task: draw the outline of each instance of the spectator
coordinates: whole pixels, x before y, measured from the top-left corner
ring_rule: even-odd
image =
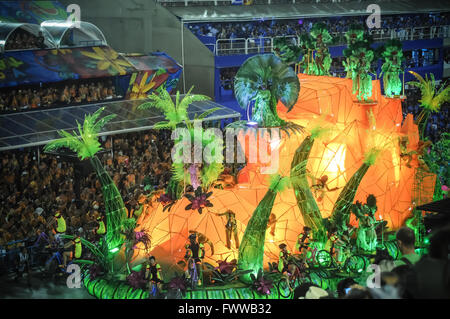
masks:
[[[375,258],[374,264],[376,264],[380,266],[381,273],[382,272],[388,272],[392,271],[395,267],[395,264],[393,258],[384,250],[379,256],[377,250],[377,255]]]
[[[371,293],[365,288],[359,285],[353,285],[349,288],[351,288],[344,298],[345,299],[373,299]]]
[[[400,293],[402,288],[400,282],[399,276],[393,272],[382,272],[380,276],[380,287],[376,287],[369,290],[374,299],[400,299]]]
[[[413,298],[422,299],[450,299],[450,265],[449,261],[450,251],[450,227],[448,226],[439,231],[430,238],[430,250],[429,255],[424,257],[414,265],[412,275],[408,277],[408,281],[407,290]]]
[[[18,279],[22,277],[25,272],[27,273],[27,280],[28,286],[31,286],[31,274],[30,257],[28,252],[26,248],[22,247],[19,254],[18,255],[17,265],[16,276],[15,280],[17,281]]]
[[[46,48],[45,42],[44,44],[45,38],[40,30],[37,36],[25,30],[18,28],[9,36],[5,45],[5,51],[12,50],[40,49]]]
[[[343,298],[345,297],[347,293],[351,288],[349,288],[356,284],[358,284],[351,278],[347,278],[342,280],[337,284],[337,290],[338,298],[342,299]]]
[[[188,25],[189,29],[198,36],[213,36],[220,39],[245,38],[273,37],[280,36],[293,36],[310,32],[314,23],[319,22],[325,23],[330,33],[342,43],[345,43],[345,39],[342,34],[347,31],[349,26],[353,24],[360,24],[365,25],[365,17],[361,16],[344,16],[346,17],[306,18],[299,20],[295,19],[287,20],[261,20],[249,22],[235,22],[197,23]],[[404,15],[387,15],[383,16],[383,24],[381,30],[371,30],[376,40],[385,35],[391,38],[397,38],[401,40],[413,39],[421,39],[426,37],[447,36],[448,34],[447,30],[444,26],[450,25],[450,15],[447,13],[438,13],[432,15],[431,20],[428,14]],[[411,28],[417,28],[414,34],[410,34]]]
[[[321,299],[329,296],[327,292],[316,285],[311,283],[306,283],[301,285],[294,290],[294,294],[293,299]]]
[[[397,231],[396,236],[397,244],[402,254],[402,258],[399,260],[394,262],[395,267],[404,265],[411,266],[415,264],[421,257],[415,253],[415,235],[413,230],[407,227],[402,227]]]

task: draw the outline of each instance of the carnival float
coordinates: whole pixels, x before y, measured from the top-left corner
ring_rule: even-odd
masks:
[[[235,97],[247,114],[246,120],[233,123],[219,132],[202,126],[202,122],[210,113],[199,114],[190,119],[186,110],[191,102],[210,99],[190,92],[181,97],[179,91],[173,99],[164,88],[154,91],[138,109],[157,108],[167,118],[153,128],[172,130],[176,147],[173,153],[172,179],[166,189],[149,190],[138,199],[139,207],[130,219],[116,186],[96,155],[100,149],[98,135],[102,128],[114,115],[101,117],[102,109],[86,117],[77,132],[60,132],[61,138],[48,144],[46,150],[68,148],[77,153],[80,159],[90,159],[102,187],[105,208],[106,234],[95,244],[82,239],[83,249],[88,250],[92,258],[73,261],[83,266],[83,282],[89,293],[99,298],[166,298],[219,299],[292,298],[294,289],[303,282],[313,282],[325,289],[334,287],[339,280],[350,276],[361,283],[369,276],[366,270],[379,250],[385,250],[394,258],[400,257],[392,234],[405,223],[416,231],[417,247],[425,248],[426,231],[422,223],[422,212],[414,208],[442,196],[441,185],[449,182],[430,164],[441,143],[448,143],[448,135],[434,146],[426,140],[423,133],[430,113],[439,111],[440,104],[449,100],[450,87],[436,88],[432,74],[424,79],[416,73],[417,82],[409,83],[420,88],[422,93],[422,113],[415,121],[411,113],[403,118],[401,101],[404,97],[404,71],[401,44],[390,40],[379,50],[373,50],[361,26],[352,26],[346,35],[347,45],[344,64],[347,74],[346,79],[329,75],[331,60],[327,47],[333,40],[323,24],[316,24],[309,35],[303,35],[297,45],[283,38],[275,42],[275,53],[250,57],[240,68],[235,79]],[[146,287],[144,276],[149,256],[155,256],[162,269],[164,280],[161,290]],[[240,155],[243,168],[235,175],[224,167],[232,148],[234,165]],[[371,76],[373,59],[383,58],[382,79]],[[285,271],[299,274],[293,280],[287,279]],[[233,138],[228,140],[227,129]]]

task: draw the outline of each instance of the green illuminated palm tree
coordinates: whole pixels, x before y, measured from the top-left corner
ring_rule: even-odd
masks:
[[[288,108],[288,112],[292,109],[297,100],[300,89],[300,84],[294,71],[273,54],[265,54],[251,57],[245,61],[236,74],[235,83],[235,95],[238,102],[243,109],[247,109],[252,101],[256,102],[251,117],[251,121],[257,122],[260,127],[286,127],[287,123],[278,117],[276,108],[279,100]]]
[[[126,217],[126,209],[119,191],[111,178],[96,155],[102,149],[98,139],[98,134],[104,125],[117,115],[112,114],[99,119],[100,115],[104,109],[104,106],[91,115],[86,115],[82,126],[77,121],[78,131],[69,132],[62,130],[57,133],[62,137],[47,144],[44,149],[46,151],[53,151],[62,148],[67,148],[76,153],[81,160],[89,159],[101,183],[105,207],[107,229],[106,236],[106,242],[109,250],[113,252],[118,251],[123,242],[123,237],[120,232],[121,224]]]
[[[151,108],[156,108],[162,111],[166,117],[166,121],[157,122],[154,126],[155,129],[175,129],[180,124],[184,122],[188,128],[192,128],[192,124],[188,116],[187,110],[190,104],[196,101],[201,101],[212,100],[208,96],[197,94],[191,94],[193,87],[191,88],[184,97],[180,101],[180,93],[178,90],[174,101],[165,88],[159,89],[157,94],[153,93],[147,97],[150,101],[142,104],[137,108],[140,110],[145,110]],[[220,108],[215,108],[205,112],[195,119],[201,120],[213,112]]]
[[[422,99],[418,101],[421,102],[422,110],[418,117],[417,116],[416,122],[419,127],[419,132],[422,139],[424,138],[424,133],[429,116],[433,112],[439,112],[441,105],[446,102],[450,102],[450,87],[445,83],[437,90],[434,76],[431,72],[429,80],[427,75],[425,79],[414,71],[408,71],[412,74],[420,81],[416,82],[410,82],[408,83],[421,89]]]
[[[150,101],[140,105],[137,109],[144,110],[151,108],[156,108],[160,110],[165,114],[166,121],[157,122],[154,126],[155,129],[174,129],[178,127],[186,126],[191,137],[191,144],[199,143],[203,147],[206,145],[212,146],[212,143],[217,142],[213,136],[207,136],[201,132],[193,133],[198,128],[194,128],[193,121],[190,120],[187,111],[190,104],[196,101],[206,101],[211,99],[207,96],[198,94],[190,94],[194,87],[191,88],[184,97],[180,101],[180,92],[178,91],[174,102],[166,89],[163,86],[156,94],[154,93],[147,97]],[[167,188],[166,192],[177,198],[181,197],[183,189],[182,185],[190,183],[191,178],[189,173],[185,168],[183,163],[173,163],[172,167],[173,175]],[[206,188],[210,186],[218,177],[223,170],[222,160],[220,160],[216,157],[217,161],[202,166],[201,177],[202,185]],[[202,120],[221,108],[212,108],[199,115],[195,115],[194,120]],[[174,144],[182,142],[184,136],[180,136]],[[212,155],[216,155],[213,148]],[[184,151],[180,148],[179,151]]]

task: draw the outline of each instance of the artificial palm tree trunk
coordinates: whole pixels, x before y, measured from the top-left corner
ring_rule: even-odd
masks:
[[[347,183],[344,188],[339,195],[338,199],[335,203],[330,219],[333,225],[337,226],[339,231],[343,231],[342,226],[344,226],[349,222],[350,210],[355,196],[358,188],[363,177],[364,177],[370,166],[370,164],[364,162]]]
[[[295,194],[298,206],[302,214],[306,226],[310,227],[313,233],[313,238],[319,243],[326,241],[326,233],[322,218],[321,212],[311,191],[308,183],[306,171],[307,162],[315,139],[308,135],[295,152],[293,160],[291,164],[291,179]]]
[[[255,102],[255,107],[252,113],[252,120],[258,123],[259,127],[278,127],[282,125],[284,121],[278,117],[276,110],[277,101],[274,95],[269,90],[265,90],[258,93]]]
[[[426,127],[430,113],[429,111],[424,108],[422,110],[417,117],[416,122],[416,123],[418,126],[419,133],[420,139],[424,140]]]
[[[263,268],[263,263],[265,240],[267,226],[277,192],[269,189],[253,213],[248,223],[239,249],[238,262],[239,269],[252,270],[254,275],[256,276],[259,270]],[[251,283],[250,274],[245,274],[238,279],[245,283]]]
[[[122,197],[114,182],[99,160],[98,156],[94,156],[90,158],[93,168],[94,168],[102,186],[102,192],[105,206],[106,222],[106,241],[109,250],[116,248],[120,248],[123,242],[123,236],[120,229],[122,221],[127,217],[126,210]]]

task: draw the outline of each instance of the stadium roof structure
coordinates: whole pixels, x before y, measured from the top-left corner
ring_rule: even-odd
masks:
[[[4,22],[0,21],[0,52],[4,52],[6,43],[7,43],[9,38],[16,30],[21,29],[33,35],[38,36],[41,31],[44,38],[44,44],[49,48],[55,48],[56,46],[55,41],[50,33],[45,29],[40,27],[39,25],[26,23],[16,23]]]
[[[268,19],[291,19],[313,17],[330,17],[345,16],[368,15],[373,12],[367,12],[367,6],[377,2],[371,1],[363,1],[361,2],[353,1],[351,2],[329,3],[308,3],[286,4],[256,5],[214,6],[188,6],[166,7],[172,13],[186,22],[202,22],[215,21],[219,22],[230,21],[242,21]],[[450,11],[450,7],[447,0],[396,0],[398,1],[376,3],[380,6],[382,15],[396,14],[419,13],[446,12]]]
[[[82,124],[86,114],[93,113],[101,107],[106,106],[102,115],[117,114],[115,118],[105,126],[99,135],[103,136],[142,131],[150,129],[158,122],[164,120],[162,112],[156,109],[140,110],[136,108],[146,100],[128,100],[126,101],[120,101],[79,106],[74,106],[54,109],[40,110],[16,113],[0,115],[0,151],[44,145],[53,140],[59,138],[58,130],[64,130],[71,131],[77,129],[77,121]],[[193,120],[195,115],[220,106],[220,109],[212,113],[204,121],[206,122],[225,119],[238,119],[241,115],[240,113],[211,101],[200,101],[191,103],[188,109],[188,115]]]
[[[88,46],[88,45],[107,46],[108,44],[104,35],[98,27],[89,22],[81,21],[74,22],[72,21],[49,20],[41,23],[40,26],[51,34],[57,47],[58,48]]]

